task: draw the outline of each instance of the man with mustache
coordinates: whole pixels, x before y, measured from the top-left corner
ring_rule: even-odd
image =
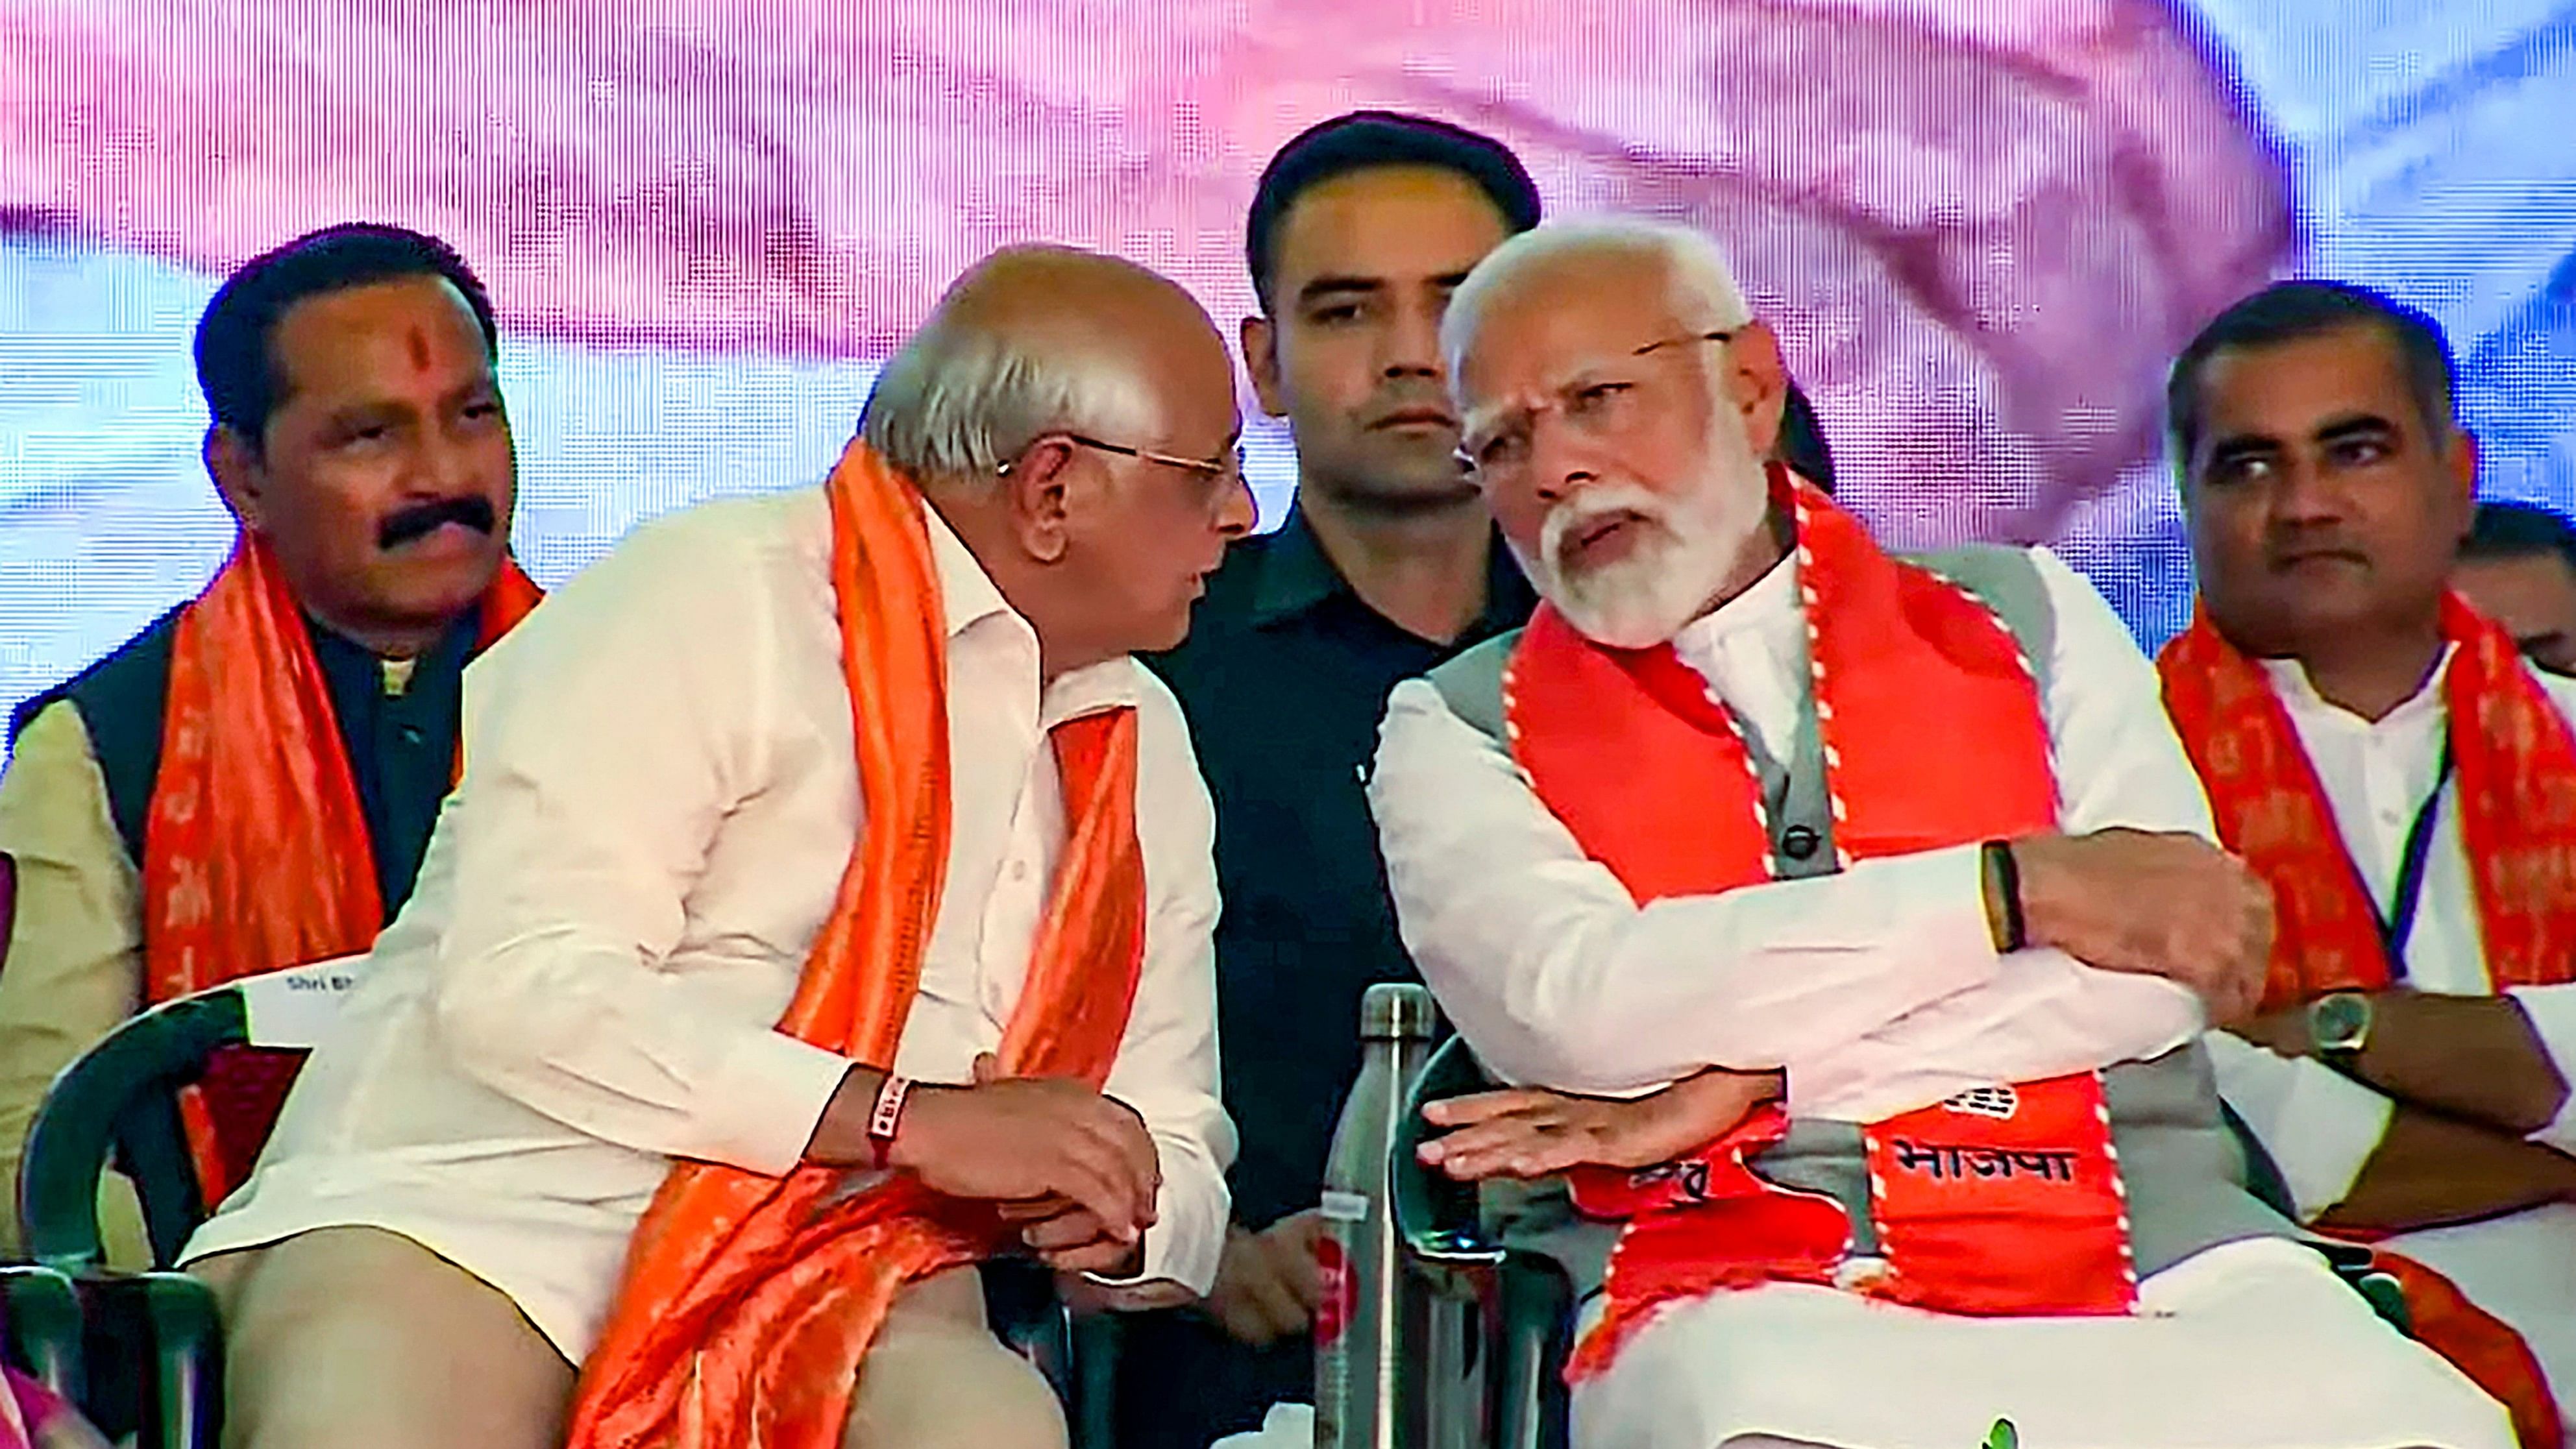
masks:
[[[477,278],[444,242],[392,226],[342,225],[303,236],[243,265],[216,292],[195,334],[196,371],[212,418],[202,449],[206,468],[241,527],[232,558],[204,592],[17,716],[13,759],[0,783],[0,849],[17,859],[21,893],[0,990],[0,1164],[10,1175],[51,1075],[140,1007],[272,968],[363,950],[406,900],[457,763],[460,681],[465,662],[534,604],[535,591],[506,558],[515,479],[510,427],[496,380],[493,308]],[[196,1143],[210,1201],[246,1166],[268,1124],[263,1114]],[[129,1193],[112,1185],[106,1210],[121,1261],[142,1255]],[[237,1056],[223,1069],[273,1106],[284,1076]]]
[[[1700,1130],[1656,1156],[1573,1173],[1575,1205],[1624,1224],[1570,1363],[1578,1445],[1975,1444],[2003,1417],[2033,1441],[2108,1446],[2501,1446],[2505,1415],[2446,1365],[2391,1330],[2245,1188],[2198,1037],[2249,1008],[2270,930],[2261,886],[2213,845],[2186,758],[2154,709],[2154,676],[2102,599],[2042,551],[1983,549],[1896,559],[1820,493],[1765,463],[1786,391],[1777,345],[1705,237],[1651,222],[1540,229],[1497,248],[1458,290],[1442,327],[1469,465],[1544,601],[1530,625],[1394,691],[1370,790],[1405,940],[1461,1032],[1507,1082],[1610,1098],[1684,1085]]]
[[[2557,1445],[2566,1431],[2537,1380],[2547,1378],[2563,1412],[2576,1390],[2576,1120],[2568,1089],[2576,1030],[2576,681],[2528,667],[2514,636],[2452,590],[2477,478],[2476,443],[2455,418],[2451,351],[2430,317],[2365,288],[2292,280],[2244,299],[2209,324],[2173,364],[2168,407],[2200,586],[2198,618],[2161,656],[2166,704],[2207,789],[2221,839],[2269,882],[2279,919],[2259,1018],[2210,1039],[2225,1096],[2263,1142],[2302,1215],[2321,1228],[2376,1240],[2407,1282],[2419,1333],[2513,1405],[2525,1445]]]
[[[467,773],[439,824],[413,902],[379,941],[333,1037],[315,1053],[255,1174],[188,1244],[225,1306],[229,1442],[257,1449],[474,1444],[481,1449],[759,1444],[779,1449],[1005,1449],[1063,1444],[1065,1424],[1042,1378],[986,1329],[976,1263],[1024,1251],[1126,1304],[1172,1304],[1206,1289],[1223,1240],[1231,1134],[1216,1094],[1211,816],[1178,706],[1129,653],[1179,643],[1203,580],[1253,517],[1223,341],[1185,291],[1130,263],[1059,248],[1016,248],[969,271],[880,375],[855,438],[823,485],[699,507],[641,530],[571,583],[476,670]]]

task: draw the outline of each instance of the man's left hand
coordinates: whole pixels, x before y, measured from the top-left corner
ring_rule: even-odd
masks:
[[[2369,993],[2371,1015],[2368,1035],[2358,1051],[2332,1064],[2365,1085],[2396,1100],[2521,1138],[2556,1120],[2568,1098],[2570,1084],[2521,1001],[2510,995],[2470,996],[2420,992],[2401,987]],[[2248,1040],[2290,1058],[2315,1056],[2308,1003],[2256,1019],[2234,1030]]]
[[[1055,1208],[1051,1215],[1031,1215],[1045,1212],[1044,1206],[1032,1205],[1003,1213],[1006,1221],[1018,1219],[1021,1239],[1042,1263],[1060,1274],[1093,1273],[1112,1278],[1132,1276],[1141,1266],[1143,1244],[1123,1242],[1110,1234],[1101,1219],[1090,1210],[1066,1204]]]
[[[1725,1133],[1760,1103],[1778,1096],[1783,1086],[1778,1072],[1743,1073],[1712,1069],[1633,1101],[1593,1098],[1533,1089],[1512,1089],[1468,1095],[1425,1105],[1424,1115],[1432,1124],[1459,1129],[1422,1144],[1420,1159],[1461,1181],[1500,1176],[1531,1180],[1586,1165],[1632,1168],[1673,1160]]]

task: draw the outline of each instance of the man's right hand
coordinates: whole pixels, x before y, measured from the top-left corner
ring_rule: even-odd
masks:
[[[1233,1339],[1257,1348],[1309,1330],[1324,1291],[1314,1248],[1326,1225],[1319,1210],[1311,1209],[1281,1219],[1260,1232],[1231,1228],[1204,1308]]]
[[[2273,936],[2272,902],[2267,886],[2238,861],[2194,835],[2115,829],[2081,836],[2040,835],[2012,842],[2028,944],[2054,947],[2095,968],[2165,977],[2201,995],[2213,1026],[2249,1020],[2261,995]]]
[[[983,1200],[1026,1200],[1056,1197],[1092,1214],[1118,1242],[1135,1243],[1153,1222],[1160,1181],[1157,1150],[1135,1111],[1078,1081],[1059,1078],[1003,1078],[954,1087],[922,1085],[914,1089],[889,1150],[889,1165],[911,1172],[927,1186],[956,1197]]]

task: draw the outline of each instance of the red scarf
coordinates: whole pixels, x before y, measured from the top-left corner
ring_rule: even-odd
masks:
[[[2016,640],[1981,601],[1928,571],[1886,557],[1851,516],[1779,471],[1774,502],[1795,518],[1797,562],[1839,864],[2053,829],[2059,802],[2040,692]],[[1864,1132],[1885,1271],[1855,1285],[1890,1299],[1961,1313],[2124,1313],[2134,1304],[2134,1276],[2096,1073],[1971,1095],[1875,1124]],[[1542,606],[1515,652],[1504,685],[1514,753],[1545,803],[1640,902],[1761,884],[1774,876],[1768,822],[1753,760],[1733,721],[1669,644],[1633,653],[1597,646]],[[1574,1178],[1579,1207],[1629,1221],[1609,1264],[1607,1312],[1568,1368],[1571,1376],[1597,1371],[1660,1304],[1763,1281],[1835,1282],[1846,1270],[1849,1224],[1840,1203],[1771,1185],[1746,1163],[1786,1135],[1788,1119],[1775,1104],[1685,1161],[1635,1174],[1591,1170]],[[1976,741],[1976,769],[1925,768],[1926,721],[1938,721],[1939,738]]]
[[[901,1176],[849,1197],[850,1171],[807,1164],[780,1179],[710,1162],[676,1162],[630,1243],[623,1284],[601,1340],[585,1364],[566,1449],[829,1449],[840,1444],[859,1365],[896,1294],[908,1284],[991,1255],[1007,1239],[988,1207],[942,1197]],[[941,898],[950,822],[944,622],[921,498],[862,443],[852,441],[827,484],[834,529],[833,581],[853,723],[864,824],[779,1031],[884,1070],[892,1063]],[[1069,721],[1053,730],[1069,824],[1065,851],[1000,1054],[1005,1072],[1104,1081],[1119,1050],[1143,961],[1146,874],[1133,816],[1138,736],[1133,708],[1121,708]]]
[[[2261,1010],[2275,1013],[2337,990],[2386,990],[2395,976],[2379,932],[2377,908],[2341,837],[2325,792],[2263,667],[2226,641],[2203,609],[2157,660],[2167,710],[2207,792],[2221,840],[2269,884],[2275,901],[2275,938]],[[2565,720],[2503,629],[2448,593],[2441,604],[2440,630],[2454,647],[2442,682],[2463,850],[2471,873],[2485,957],[2494,986],[2553,985],[2576,979],[2576,749]],[[2559,1415],[2536,1360],[2513,1329],[2477,1308],[2436,1272],[2382,1249],[2380,1259],[2404,1284],[2416,1334],[2511,1409],[2523,1444],[2556,1448],[2562,1433]]]
[[[145,1001],[157,1003],[268,970],[366,951],[384,924],[372,846],[350,763],[305,621],[267,545],[245,530],[226,566],[175,623],[159,767],[147,815],[141,878]],[[248,1173],[304,1054],[235,1052],[217,1058],[199,1090],[180,1098],[206,1202],[217,1202]],[[537,588],[506,557],[480,603],[481,648],[515,625],[539,600]]]

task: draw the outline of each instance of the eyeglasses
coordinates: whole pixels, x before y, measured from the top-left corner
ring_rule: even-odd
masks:
[[[1109,442],[1078,433],[1066,431],[1057,435],[1074,444],[1100,451],[1134,458],[1147,462],[1186,470],[1218,483],[1238,482],[1244,478],[1244,453],[1239,445],[1231,449],[1228,457],[1221,460],[1185,457]],[[1000,476],[1008,476],[1014,468],[1014,463],[1004,462],[997,471]]]
[[[1555,398],[1538,404],[1506,410],[1469,433],[1455,455],[1460,466],[1479,486],[1506,480],[1527,463],[1538,416],[1554,411],[1589,437],[1614,436],[1635,422],[1640,378],[1620,375],[1616,368],[1593,367],[1557,388]],[[1655,340],[1633,348],[1622,361],[1644,358],[1669,348],[1731,341],[1737,328],[1684,334]]]

